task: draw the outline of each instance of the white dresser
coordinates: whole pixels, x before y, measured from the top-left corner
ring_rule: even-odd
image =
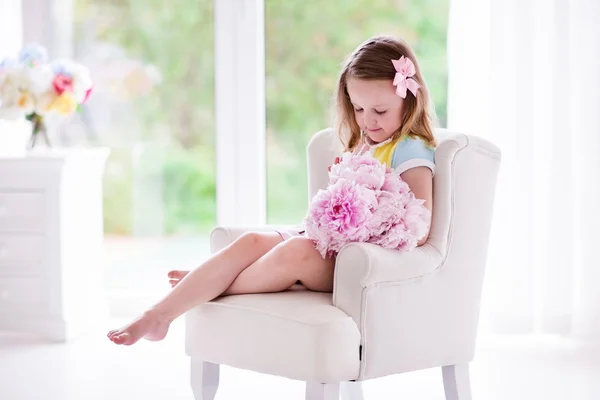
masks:
[[[103,240],[102,177],[109,149],[73,149],[31,154],[23,158],[0,158],[0,331],[13,331],[37,334],[54,341],[65,341],[105,320],[107,313],[103,288]]]

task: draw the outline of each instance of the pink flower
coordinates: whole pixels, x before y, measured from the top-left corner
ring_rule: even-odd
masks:
[[[351,180],[360,185],[363,185],[371,189],[378,190],[383,186],[385,179],[386,167],[369,154],[361,155],[354,155],[350,153],[345,153],[339,163],[332,166],[329,177],[330,184],[335,184],[338,180],[343,179]]]
[[[428,209],[424,207],[424,200],[416,199],[413,195],[410,201],[404,206],[405,212],[403,218],[404,223],[408,230],[414,233],[415,237],[417,237],[417,241],[424,237],[428,232],[431,220],[431,213]]]
[[[428,232],[431,216],[429,211],[424,206],[424,201],[415,198],[409,187],[398,174],[392,171],[369,154],[361,155],[346,153],[340,162],[332,166],[329,177],[329,185],[326,190],[319,191],[312,201],[305,222],[306,236],[313,240],[317,249],[323,257],[335,255],[345,245],[352,242],[371,242],[386,248],[401,250],[412,250]]]
[[[403,224],[395,224],[385,234],[378,237],[374,237],[371,242],[385,248],[400,250],[409,250],[416,247],[418,240]]]
[[[86,90],[84,98],[82,102],[82,104],[85,104],[90,96],[93,90],[93,87],[90,87],[90,88]]]
[[[407,183],[403,181],[399,175],[395,171],[390,171],[385,174],[384,183],[380,190],[395,193],[399,193],[406,194],[410,192],[410,189]]]
[[[53,82],[52,83],[54,88],[59,96],[63,94],[65,91],[72,92],[73,92],[73,82],[72,78],[61,74],[57,74],[54,78]]]
[[[305,222],[306,235],[315,241],[318,249],[323,256],[339,251],[344,244],[354,241],[365,241],[369,236],[366,227],[366,223],[372,215],[372,211],[376,204],[377,200],[374,192],[366,189],[349,180],[341,179],[326,190],[319,191],[312,202],[309,214]]]
[[[367,224],[369,230],[372,236],[379,236],[390,229],[391,226],[400,222],[404,211],[400,198],[397,194],[386,192],[381,192],[378,196],[378,202],[372,217]]]

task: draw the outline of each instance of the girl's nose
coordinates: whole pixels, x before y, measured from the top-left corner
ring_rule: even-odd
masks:
[[[363,122],[366,127],[371,127],[376,126],[376,120],[373,115],[369,114],[370,113],[365,113],[364,115]]]

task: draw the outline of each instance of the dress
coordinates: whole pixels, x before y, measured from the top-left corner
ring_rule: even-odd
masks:
[[[370,153],[381,162],[392,168],[394,172],[400,174],[412,168],[423,166],[430,168],[433,174],[435,174],[435,166],[434,153],[435,149],[419,138],[408,137],[404,137],[395,140],[389,139],[379,143],[370,143],[368,139],[364,141]],[[275,231],[281,235],[283,241],[295,236],[304,236],[305,232],[303,225],[301,225]]]

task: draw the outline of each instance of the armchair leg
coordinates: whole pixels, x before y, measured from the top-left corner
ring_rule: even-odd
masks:
[[[362,382],[343,382],[340,384],[341,396],[341,400],[364,400],[364,397],[362,389]]]
[[[472,400],[469,375],[469,368],[468,364],[461,364],[459,365],[442,366],[442,371],[445,393],[446,400]]]
[[[195,400],[214,400],[219,383],[219,365],[211,363],[192,357],[191,362],[191,385],[194,397]]]
[[[333,384],[324,384],[312,382],[307,382],[306,385],[305,400],[339,400],[340,387],[339,383]]]

